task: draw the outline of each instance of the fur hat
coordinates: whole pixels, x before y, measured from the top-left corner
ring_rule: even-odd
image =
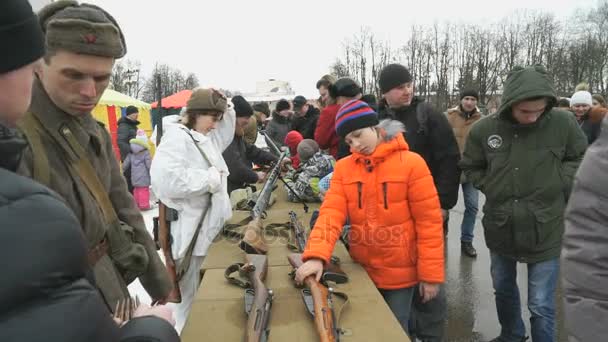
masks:
[[[413,81],[413,78],[410,72],[405,66],[398,64],[389,64],[382,69],[379,76],[378,82],[382,93],[386,93],[395,88],[403,84],[408,83]]]
[[[0,5],[0,36],[0,40],[6,48],[5,52],[0,55],[0,74],[19,69],[35,61],[43,56],[44,52],[44,37],[36,16],[33,12],[32,8],[29,2],[25,0],[1,0]]]
[[[54,2],[41,9],[38,15],[39,21],[46,38],[46,47],[51,50],[61,49],[81,54],[105,57],[122,58],[127,52],[124,36],[117,22],[108,12],[97,6],[90,4],[79,4],[75,1],[62,0]]]
[[[470,97],[474,97],[477,100],[479,100],[479,93],[474,89],[464,89],[460,94],[460,100],[461,100],[468,96]]]
[[[222,113],[226,111],[227,105],[227,100],[225,96],[217,91],[213,89],[206,89],[201,88],[194,90],[190,98],[187,103],[188,111],[206,111]]]
[[[351,132],[363,128],[377,126],[379,122],[378,115],[367,103],[359,100],[351,100],[343,105],[338,112],[335,125],[337,134],[343,138]]]
[[[253,109],[249,103],[247,102],[245,98],[239,95],[235,96],[231,99],[231,100],[234,106],[234,109],[236,113],[236,117],[251,117],[253,114]]]
[[[592,104],[592,96],[588,91],[584,91],[580,90],[573,94],[570,100],[570,105],[573,106],[581,104],[585,104],[591,106]]]
[[[298,144],[297,151],[301,161],[303,163],[307,161],[313,157],[318,151],[319,153],[319,146],[317,142],[311,139],[304,139]]]
[[[253,110],[265,114],[267,117],[270,116],[270,110],[269,106],[267,102],[261,102],[253,105]]]

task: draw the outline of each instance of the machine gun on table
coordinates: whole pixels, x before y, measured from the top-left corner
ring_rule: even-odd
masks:
[[[295,249],[297,253],[304,253],[307,241],[307,237],[305,229],[294,211],[289,211],[290,220],[289,225],[295,241]],[[323,274],[323,280],[334,282],[338,284],[346,283],[348,281],[348,277],[344,271],[339,266],[340,261],[339,258],[332,256],[329,264],[325,268]]]

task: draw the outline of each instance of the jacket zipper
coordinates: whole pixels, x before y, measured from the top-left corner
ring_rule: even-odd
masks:
[[[385,182],[381,184],[383,185],[383,190],[384,208],[386,210],[388,210],[387,193],[387,183]]]
[[[358,190],[358,205],[359,209],[362,209],[362,182],[358,182],[357,184]]]

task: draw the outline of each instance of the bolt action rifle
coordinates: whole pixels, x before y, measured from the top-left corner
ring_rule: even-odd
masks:
[[[274,294],[272,290],[267,288],[264,282],[266,277],[268,265],[267,256],[255,254],[246,254],[246,264],[239,263],[231,265],[225,272],[225,278],[231,283],[240,287],[245,288],[245,311],[248,315],[245,336],[245,342],[265,342],[268,340],[269,330],[268,326],[270,317],[270,313]],[[238,271],[240,276],[248,279],[248,281],[243,281],[239,279],[231,277],[231,274]]]
[[[304,283],[305,289],[302,290],[302,295],[306,306],[309,312],[313,315],[317,332],[319,337],[319,341],[324,342],[330,342],[339,341],[340,331],[336,326],[337,322],[333,307],[332,297],[333,289],[329,288],[316,280],[315,275],[310,275],[304,279]],[[288,256],[289,263],[296,269],[302,265],[301,254],[292,254]]]
[[[173,213],[172,209],[167,208],[159,199],[158,204],[159,216],[153,218],[154,229],[153,227],[155,240],[162,251],[165,259],[165,263],[170,280],[173,286],[173,288],[166,299],[167,302],[180,303],[181,301],[181,294],[178,282],[179,282],[176,270],[176,264],[173,258],[172,249],[172,240],[170,228],[171,222],[176,219],[167,214]],[[158,105],[156,146],[159,146],[163,133],[162,97],[161,92],[161,80],[159,75],[157,80],[158,98],[159,98]]]
[[[270,200],[271,194],[280,175],[281,162],[286,156],[286,152],[283,152],[269,174],[265,183],[250,214],[251,221],[248,223],[244,231],[242,239],[240,243],[240,248],[248,254],[265,254],[269,251],[263,236],[263,229],[262,220],[265,215],[265,211]]]
[[[307,241],[307,236],[304,227],[293,210],[289,212],[290,220],[289,225],[295,241],[295,250],[299,253],[304,253]],[[339,263],[340,262],[339,258],[332,256],[331,261],[325,268],[323,274],[323,280],[334,282],[338,284],[346,283],[348,281],[348,277],[344,271],[340,268]]]

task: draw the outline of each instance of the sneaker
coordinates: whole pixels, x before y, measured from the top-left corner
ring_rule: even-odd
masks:
[[[466,255],[472,258],[476,258],[477,257],[477,253],[475,248],[473,247],[472,242],[461,242],[461,251]]]

